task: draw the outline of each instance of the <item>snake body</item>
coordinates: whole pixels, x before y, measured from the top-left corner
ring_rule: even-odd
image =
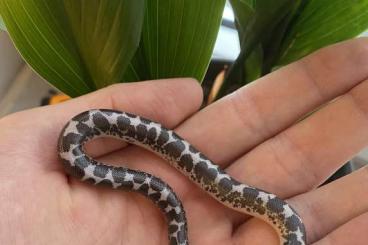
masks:
[[[128,113],[104,109],[99,110],[89,110],[78,115],[69,121],[62,131],[59,140],[59,155],[63,162],[64,167],[67,173],[82,180],[90,181],[94,184],[105,184],[115,188],[120,188],[138,192],[144,195],[154,202],[162,211],[165,215],[168,223],[168,232],[170,245],[180,245],[189,244],[187,232],[186,216],[181,202],[170,186],[158,178],[146,173],[129,169],[124,167],[117,167],[105,165],[89,157],[84,150],[84,143],[97,137],[115,137],[130,143],[138,145],[156,153],[166,160],[221,203],[233,209],[264,220],[273,226],[280,236],[280,244],[287,245],[306,245],[306,238],[305,229],[301,219],[289,204],[270,193],[239,182],[230,176],[200,152],[174,132],[157,123],[141,117]]]

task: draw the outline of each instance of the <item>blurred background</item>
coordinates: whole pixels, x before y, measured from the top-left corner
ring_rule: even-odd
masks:
[[[64,97],[55,97],[57,90],[37,75],[22,59],[14,47],[6,32],[0,31],[0,118],[8,114],[18,111],[42,105],[49,104],[50,100],[62,100]],[[219,64],[219,70],[208,70],[207,79],[213,79],[226,62],[235,60],[240,51],[237,32],[234,23],[234,16],[231,7],[227,5],[223,14],[223,20],[217,40],[212,58],[212,62]],[[354,169],[358,168],[368,163],[368,148],[357,155],[352,161],[352,165]],[[368,31],[362,35],[368,36]]]

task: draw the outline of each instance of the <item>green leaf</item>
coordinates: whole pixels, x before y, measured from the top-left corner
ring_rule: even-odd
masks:
[[[273,63],[278,54],[281,43],[283,39],[289,23],[297,12],[302,2],[299,0],[282,1],[270,3],[271,2],[252,0],[230,0],[233,8],[240,41],[243,44],[241,49],[249,49],[248,52],[244,52],[239,56],[239,60],[244,60],[245,65],[239,67],[238,69],[244,71],[240,80],[242,84],[248,83],[267,73],[271,70]],[[259,43],[250,49],[248,44],[252,42],[252,38]],[[288,6],[283,9],[286,3]],[[232,71],[235,72],[234,68]]]
[[[289,4],[293,7],[290,10],[280,21],[274,28],[272,31],[268,32],[268,35],[264,38],[262,42],[262,46],[264,51],[264,62],[262,66],[262,71],[261,76],[265,75],[271,72],[280,54],[281,50],[280,50],[290,25],[293,21],[304,8],[306,0],[296,0]]]
[[[145,18],[140,46],[126,74],[125,79],[129,81],[177,77],[193,77],[200,81],[202,81],[210,61],[221,21],[225,0],[147,0],[145,10]]]
[[[230,0],[231,5],[233,9],[235,18],[235,23],[237,27],[240,42],[240,44],[245,37],[245,33],[244,32],[246,31],[247,27],[254,16],[255,14],[255,8],[256,0]]]
[[[59,89],[71,96],[77,96],[116,82],[121,82],[125,71],[139,44],[144,12],[144,0],[51,0],[0,0],[0,11],[9,33],[17,48],[28,63],[44,78]]]
[[[262,65],[264,61],[263,53],[263,49],[261,45],[260,45],[255,48],[254,48],[252,52],[245,61],[243,69],[244,69],[246,75],[243,82],[248,83],[249,83],[259,78],[262,74]]]
[[[251,1],[241,0],[230,0],[235,14],[241,42],[241,51],[238,58],[230,69],[219,95],[224,95],[230,87],[236,84],[240,86],[249,82],[256,78],[257,74],[261,75],[264,71],[259,66],[268,65],[267,57],[277,51],[277,46],[282,38],[288,23],[285,19],[290,20],[287,16],[292,16],[299,5],[301,1],[289,0],[270,1],[258,0]],[[251,72],[252,66],[256,66],[252,69],[263,71],[261,72]],[[249,72],[253,73],[248,76]]]
[[[277,63],[279,65],[284,65],[294,61],[318,49],[328,45],[354,37],[358,35],[368,28],[368,0],[336,0],[332,1],[328,0],[309,0],[304,9],[295,21],[289,31],[283,43],[281,54]]]
[[[5,25],[1,16],[0,17],[0,30],[6,31],[6,29]]]

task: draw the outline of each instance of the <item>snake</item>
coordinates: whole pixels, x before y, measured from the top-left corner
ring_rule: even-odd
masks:
[[[81,113],[72,118],[61,131],[58,142],[58,155],[67,174],[88,183],[106,185],[113,188],[140,193],[152,201],[163,213],[166,219],[168,228],[168,244],[173,245],[189,245],[187,219],[183,205],[178,196],[168,184],[159,178],[148,173],[119,166],[107,165],[96,160],[88,155],[85,150],[85,143],[99,137],[111,137],[120,139],[130,144],[134,144],[157,154],[186,176],[216,200],[227,207],[237,211],[260,219],[271,225],[279,235],[281,245],[306,245],[306,230],[301,218],[290,204],[271,193],[240,182],[229,175],[202,153],[172,130],[166,128],[160,124],[140,116],[125,112],[107,109],[93,109]]]

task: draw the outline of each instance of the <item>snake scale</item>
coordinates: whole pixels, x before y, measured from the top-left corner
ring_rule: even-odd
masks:
[[[166,160],[221,203],[235,210],[261,219],[272,225],[278,233],[280,238],[280,244],[289,245],[306,245],[306,238],[305,229],[301,219],[290,205],[272,194],[239,182],[231,177],[200,152],[174,132],[157,123],[133,114],[104,109],[86,111],[72,118],[63,129],[59,138],[58,150],[66,172],[74,177],[97,184],[105,184],[115,188],[139,192],[154,202],[165,214],[168,224],[169,244],[174,245],[180,245],[189,244],[185,211],[181,202],[170,186],[158,178],[147,173],[133,170],[123,167],[108,166],[93,159],[84,152],[84,143],[98,137],[114,137],[139,146],[154,152]]]

